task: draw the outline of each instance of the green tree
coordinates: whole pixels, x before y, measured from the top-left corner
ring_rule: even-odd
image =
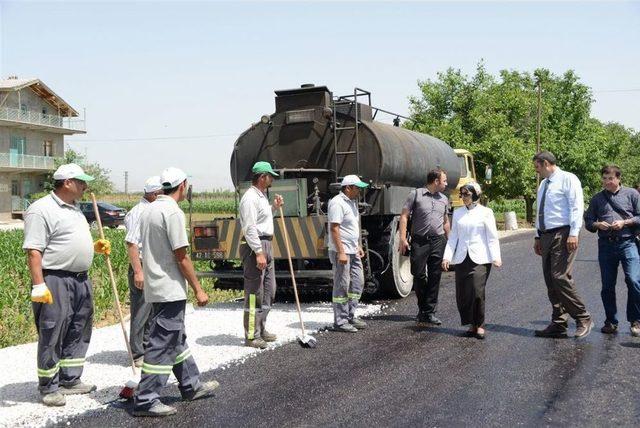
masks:
[[[97,163],[89,163],[84,156],[71,149],[67,149],[64,154],[64,157],[55,160],[55,169],[61,165],[71,163],[75,163],[81,166],[86,173],[94,177],[96,179],[88,184],[89,191],[100,195],[109,194],[114,192],[114,186],[109,177],[110,170],[102,167]],[[53,189],[53,173],[50,173],[45,182],[45,190],[48,192]],[[86,193],[84,197],[88,197]]]
[[[439,137],[453,146],[469,149],[474,155],[477,163],[476,168],[480,175],[487,165],[492,165],[494,171],[492,183],[485,190],[490,199],[524,198],[527,206],[527,219],[531,222],[533,215],[533,204],[536,192],[536,178],[531,159],[536,151],[537,99],[537,81],[541,81],[541,148],[552,151],[557,157],[561,167],[577,174],[582,181],[587,198],[600,188],[599,170],[603,164],[618,162],[633,175],[640,170],[638,156],[632,153],[637,150],[637,134],[618,124],[603,124],[589,115],[593,101],[590,88],[582,83],[571,69],[559,77],[544,69],[537,69],[533,73],[502,69],[496,77],[487,73],[484,64],[479,63],[474,76],[469,77],[454,69],[439,73],[435,80],[419,81],[420,97],[409,97],[412,121],[404,126]]]

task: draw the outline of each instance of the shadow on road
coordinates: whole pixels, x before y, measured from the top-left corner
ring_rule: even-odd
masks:
[[[382,321],[403,322],[415,322],[415,317],[413,316],[404,315],[396,314],[389,314],[385,315],[380,315],[367,318],[376,321]]]
[[[629,348],[635,348],[640,349],[640,343],[632,342],[624,342],[620,343],[621,346]]]
[[[130,360],[127,351],[104,351],[87,357],[86,361],[95,364],[100,364],[120,366],[126,367],[130,366]]]
[[[220,334],[218,335],[213,335],[201,337],[195,340],[197,344],[203,346],[244,346],[244,339],[240,337],[232,335],[226,334]]]
[[[500,333],[505,333],[525,337],[534,337],[534,330],[521,327],[510,326],[497,324],[486,324],[487,330]],[[536,320],[532,323],[538,323]],[[544,323],[545,325],[548,323]]]
[[[23,383],[16,383],[10,384],[0,387],[0,407],[11,407],[19,403],[40,403],[40,396],[38,390],[38,386],[37,382],[25,382]]]

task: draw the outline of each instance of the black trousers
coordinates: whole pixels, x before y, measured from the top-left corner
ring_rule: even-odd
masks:
[[[468,254],[462,263],[455,266],[456,300],[461,320],[462,325],[472,325],[478,327],[483,326],[485,322],[485,288],[488,277],[491,270],[491,264],[483,264],[479,265],[472,261]]]
[[[446,244],[446,239],[445,235],[430,237],[424,237],[412,236],[411,243],[411,252],[410,256],[411,270],[413,277],[413,288],[416,294],[419,309],[418,316],[418,321],[426,321],[429,316],[435,314],[437,306],[440,282],[442,272],[441,265]]]

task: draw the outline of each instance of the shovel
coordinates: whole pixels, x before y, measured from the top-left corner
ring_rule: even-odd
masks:
[[[293,287],[296,304],[296,307],[300,323],[302,335],[297,337],[298,343],[304,348],[315,348],[317,345],[317,341],[313,336],[306,334],[304,324],[301,313],[301,309],[299,299],[292,261],[289,241],[287,229],[285,223],[282,207],[279,208],[281,224],[284,235],[287,254],[290,271]]]

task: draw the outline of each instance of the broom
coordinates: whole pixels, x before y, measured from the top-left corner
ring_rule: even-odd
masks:
[[[119,395],[121,398],[128,399],[133,398],[134,391],[138,384],[137,380],[138,376],[135,365],[134,360],[124,322],[124,318],[122,312],[118,292],[109,254],[104,254],[109,274],[110,281],[114,295],[115,305],[117,311],[130,361],[133,374],[133,378],[126,382],[125,386],[121,391]],[[92,200],[94,212],[98,226],[101,239],[105,239],[101,220],[95,196],[93,192],[90,194]]]
[[[296,307],[300,323],[302,335],[297,337],[298,343],[304,348],[314,348],[318,345],[316,339],[312,336],[305,333],[304,323],[302,318],[300,305],[292,261],[291,256],[288,234],[284,218],[282,207],[280,206],[279,210],[281,223],[284,235],[290,271],[293,287],[296,304]]]

